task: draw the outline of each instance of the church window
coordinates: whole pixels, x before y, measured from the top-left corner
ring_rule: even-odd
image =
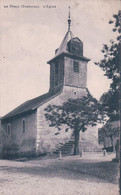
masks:
[[[58,63],[56,63],[55,66],[55,74],[58,74]]]
[[[25,133],[26,127],[26,122],[24,118],[23,120],[23,133]]]
[[[9,124],[11,123],[7,124],[7,134],[10,135],[11,133],[11,124]]]
[[[58,61],[55,65],[55,86],[59,85],[58,84],[58,76],[59,66]]]
[[[74,72],[80,73],[79,72],[79,62],[74,60]]]

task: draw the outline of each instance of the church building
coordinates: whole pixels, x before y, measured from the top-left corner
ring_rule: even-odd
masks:
[[[58,130],[54,127],[50,127],[48,122],[45,117],[45,113],[44,109],[49,105],[57,104],[61,104],[66,101],[70,98],[80,98],[88,94],[87,83],[87,63],[91,60],[88,58],[83,56],[83,43],[78,37],[74,37],[73,33],[71,31],[70,27],[71,23],[70,14],[69,12],[68,25],[68,30],[63,40],[58,49],[56,48],[54,57],[47,62],[50,67],[50,87],[49,92],[43,95],[27,101],[16,108],[10,112],[1,119],[1,125],[4,132],[4,136],[3,153],[4,156],[13,155],[17,155],[21,156],[28,155],[37,155],[55,151],[56,147],[61,143],[66,143],[71,137],[72,131],[68,132],[63,131],[57,135]]]

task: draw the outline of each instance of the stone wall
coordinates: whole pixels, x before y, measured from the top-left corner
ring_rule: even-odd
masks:
[[[36,149],[38,154],[41,153],[53,152],[58,145],[59,147],[59,143],[65,143],[69,141],[72,134],[72,130],[71,129],[67,132],[65,132],[66,125],[65,127],[64,125],[61,131],[58,132],[61,134],[55,135],[58,131],[59,130],[53,127],[49,127],[49,121],[47,121],[44,114],[45,114],[44,108],[45,109],[49,104],[53,105],[54,104],[61,105],[62,103],[67,101],[70,97],[73,98],[80,98],[85,95],[87,95],[87,91],[86,88],[84,89],[72,87],[66,86],[65,85],[62,92],[60,95],[56,96],[48,101],[49,102],[46,102],[37,109],[37,147]]]
[[[36,112],[31,114],[22,117],[22,116],[15,119],[9,119],[9,121],[2,124],[2,129],[3,127],[6,136],[4,136],[4,143],[3,152],[5,156],[12,154],[22,155],[22,154],[24,155],[28,153],[34,153],[36,150],[36,131],[37,133],[36,124]],[[7,124],[10,124],[11,126],[11,131],[9,135],[8,136],[7,129]],[[26,122],[25,132],[23,132],[23,118]]]
[[[74,72],[74,59],[72,59],[68,57],[64,57],[64,65],[65,63],[64,68],[64,85],[68,85],[70,86],[84,88],[86,87],[87,75],[87,63],[88,62],[84,61],[77,60],[79,64],[79,72]]]
[[[54,62],[50,64],[50,90],[54,89],[53,88],[63,84],[64,78],[64,62],[63,57],[58,57],[60,58],[57,58]],[[56,73],[55,69],[57,65],[58,66],[58,70]]]

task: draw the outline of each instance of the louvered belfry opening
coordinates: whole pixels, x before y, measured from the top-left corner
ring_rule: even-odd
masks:
[[[68,52],[76,56],[83,56],[83,45],[82,41],[78,38],[72,38],[67,44],[68,48]]]

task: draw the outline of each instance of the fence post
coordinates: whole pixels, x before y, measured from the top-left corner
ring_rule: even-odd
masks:
[[[83,157],[83,150],[81,150],[80,155],[80,157]]]
[[[103,150],[103,156],[106,156],[106,150]]]
[[[62,153],[60,149],[59,154],[59,160],[63,159],[62,158]]]

